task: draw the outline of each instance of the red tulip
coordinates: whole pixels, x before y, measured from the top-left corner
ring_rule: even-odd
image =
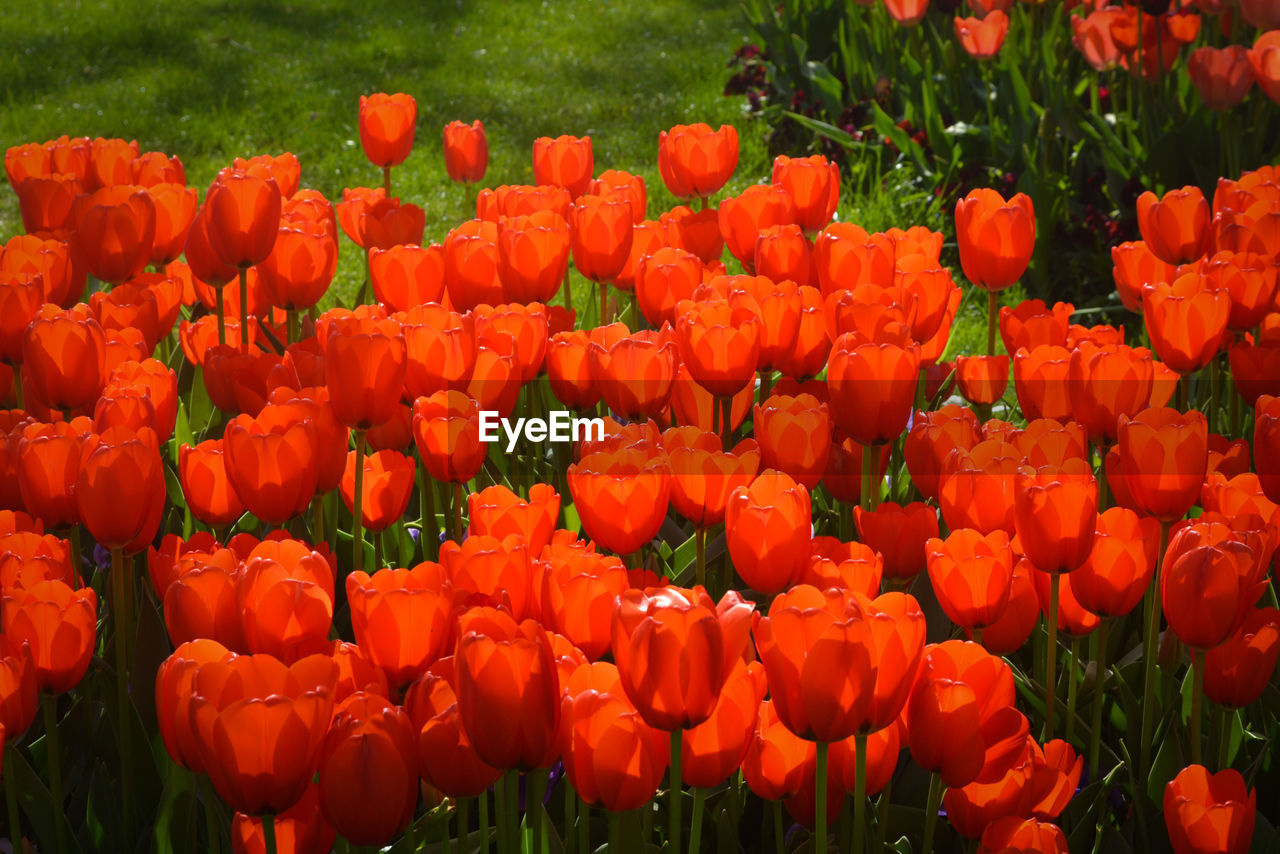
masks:
[[[1032,254],[1036,236],[1034,211],[1030,198],[1020,193],[1007,201],[994,190],[980,189],[973,191],[957,203],[955,215],[961,262],[966,277],[976,286],[989,291],[1003,290],[1023,276]]]
[[[542,185],[553,185],[565,188],[574,199],[585,193],[590,183],[594,167],[591,138],[562,135],[556,138],[540,137],[533,141],[533,170],[535,183]]]
[[[738,134],[734,126],[722,125],[716,132],[703,123],[691,125],[678,125],[659,133],[658,168],[664,183],[672,194],[680,199],[709,198],[723,187],[736,169],[738,158]]]
[[[1192,765],[1183,769],[1164,789],[1163,808],[1166,827],[1175,854],[1208,854],[1213,851],[1228,854],[1242,854],[1250,849],[1256,817],[1256,790],[1249,790],[1242,776],[1231,768],[1212,775],[1201,765]]]
[[[456,182],[474,183],[482,180],[488,164],[488,146],[482,121],[476,120],[469,125],[455,120],[446,125],[443,132],[446,171],[451,179]]]
[[[262,262],[269,257],[278,237],[282,200],[280,189],[273,178],[264,178],[243,171],[228,169],[220,173],[206,196],[205,209],[207,236],[210,247],[221,262],[229,267],[246,269]]]
[[[359,130],[361,143],[366,156],[374,165],[386,169],[404,162],[412,150],[417,116],[416,101],[412,96],[402,93],[391,94],[377,93],[367,96],[361,95],[359,106]]]
[[[735,570],[747,585],[761,593],[779,593],[796,581],[808,560],[811,534],[810,499],[808,491],[784,473],[768,470],[746,487],[738,487],[729,498],[725,514],[726,534],[730,556]]]

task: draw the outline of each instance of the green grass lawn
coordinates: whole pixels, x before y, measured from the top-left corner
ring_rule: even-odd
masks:
[[[236,156],[292,151],[302,162],[302,182],[336,200],[345,186],[380,186],[381,172],[366,161],[357,136],[358,96],[378,91],[411,93],[418,103],[417,143],[408,161],[393,172],[394,193],[426,210],[428,240],[441,240],[452,226],[471,215],[474,190],[448,181],[441,153],[441,129],[452,119],[482,119],[492,154],[484,185],[532,182],[531,143],[538,135],[591,135],[597,172],[611,167],[639,173],[647,180],[652,215],[675,203],[663,187],[656,167],[657,133],[677,123],[734,123],[741,132],[741,159],[730,190],[767,177],[769,165],[761,128],[750,128],[739,98],[723,98],[727,59],[744,40],[744,27],[735,0],[544,0],[185,0],[47,0],[38,15],[7,4],[0,11],[0,148],[69,134],[137,139],[143,149],[159,149],[182,158],[191,184],[202,188]],[[344,238],[334,296],[349,301],[363,275],[358,250]],[[15,194],[0,192],[0,236],[22,231]]]

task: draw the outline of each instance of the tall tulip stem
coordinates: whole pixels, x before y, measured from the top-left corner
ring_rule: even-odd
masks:
[[[215,308],[217,320],[218,344],[223,347],[226,343],[226,332],[225,301],[223,291],[221,286],[215,288]]]
[[[527,822],[531,832],[531,846],[535,854],[542,854],[546,849],[544,837],[544,821],[543,800],[547,789],[549,773],[547,769],[535,769],[526,775],[527,785],[525,807]]]
[[[1218,407],[1220,395],[1221,375],[1221,357],[1216,352],[1210,363],[1210,400],[1208,410],[1208,429],[1210,433],[1217,433],[1220,429],[1219,424]]]
[[[570,268],[566,266],[563,283],[564,287],[564,303],[567,311],[572,312],[573,308],[572,290]]]
[[[112,596],[116,674],[118,741],[121,764],[121,788],[126,838],[132,839],[133,784],[132,765],[132,733],[129,724],[128,667],[128,648],[126,640],[130,627],[127,579],[128,568],[122,547],[111,550],[112,568]]]
[[[462,485],[459,481],[452,484],[453,496],[452,508],[453,506],[454,536],[456,541],[461,544],[464,536],[463,517],[462,519],[463,507],[463,498]]]
[[[602,327],[610,322],[606,317],[608,310],[608,284],[604,283],[599,283],[599,323]]]
[[[480,850],[481,854],[489,854],[490,847],[489,832],[490,828],[489,819],[489,800],[487,791],[482,791],[478,797],[478,813]]]
[[[1155,672],[1158,653],[1159,626],[1161,618],[1160,581],[1164,556],[1168,543],[1170,524],[1162,521],[1156,568],[1151,585],[1145,596],[1147,622],[1145,626],[1143,647],[1144,675],[1139,753],[1138,780],[1145,779],[1150,768],[1150,747],[1155,708]]]
[[[504,774],[494,783],[494,822],[496,830],[496,847],[498,854],[508,854],[509,846],[506,823],[507,815],[506,804],[508,797],[508,785],[509,777]],[[485,817],[482,810],[482,824]]]
[[[56,695],[41,693],[41,703],[45,728],[46,754],[48,766],[50,794],[55,810],[56,851],[61,854],[67,850],[67,842],[65,834],[65,822],[61,819],[64,809],[64,797],[61,764],[62,760],[57,729]],[[12,776],[5,785],[12,787]]]
[[[1192,650],[1191,661],[1193,680],[1193,686],[1190,723],[1191,729],[1190,739],[1192,764],[1201,765],[1202,747],[1201,741],[1202,731],[1202,716],[1204,673],[1206,652],[1201,650]]]
[[[868,736],[864,733],[858,733],[855,737],[855,747],[856,751],[855,764],[854,811],[854,823],[852,851],[856,854],[861,854],[864,850],[867,795],[866,797],[867,751]]]
[[[671,731],[670,740],[670,764],[669,768],[670,780],[668,793],[670,826],[669,834],[670,851],[674,854],[681,851],[682,816],[681,811],[682,780],[681,776],[682,746],[683,730],[678,728]]]
[[[943,795],[943,786],[938,772],[931,772],[926,807],[924,833],[922,843],[922,854],[932,854],[935,828]]]
[[[3,775],[10,839],[16,848],[22,840],[19,809],[16,787],[13,785],[16,744],[15,738],[3,747]]]
[[[705,588],[706,582],[705,550],[706,544],[706,532],[704,528],[698,527],[695,532],[696,557],[695,572],[695,584]]]
[[[860,505],[863,512],[869,512],[875,509],[877,503],[873,494],[873,480],[875,480],[875,465],[878,457],[876,446],[862,446],[861,460]]]
[[[827,742],[819,741],[816,745],[815,794],[815,840],[814,851],[818,854],[824,854],[827,850],[827,810],[828,762],[829,746]]]
[[[722,412],[721,425],[723,433],[723,449],[726,453],[732,448],[734,434],[732,418],[732,410],[733,396],[728,396],[720,399],[720,404]]]
[[[286,344],[291,345],[300,341],[300,330],[298,313],[296,309],[288,309],[286,312]]]
[[[773,800],[772,805],[773,830],[774,836],[776,854],[784,854],[785,850],[785,833],[783,815],[783,804],[781,800]]]
[[[880,794],[877,805],[877,824],[875,845],[872,851],[881,852],[886,850],[887,831],[892,792],[893,778],[891,774]]]
[[[590,805],[579,798],[578,821],[578,831],[577,835],[578,843],[578,850],[579,854],[590,854]]]
[[[247,354],[249,350],[249,310],[247,268],[241,267],[238,274],[239,278],[241,307],[241,352]]]
[[[1234,719],[1234,711],[1228,708],[1218,707],[1217,714],[1219,721],[1217,764],[1217,771],[1225,770],[1230,767],[1230,745]]]
[[[391,166],[383,166],[383,186],[385,195],[387,198],[391,198]]]
[[[277,854],[277,844],[275,824],[275,816],[271,813],[265,813],[261,819],[264,837],[264,845],[266,854]]]
[[[425,470],[421,472],[420,495],[421,515],[420,534],[423,550],[423,559],[428,561],[435,560],[438,553],[439,539],[439,528],[436,513],[436,493],[434,480]]]
[[[988,323],[987,346],[987,355],[993,357],[995,344],[998,312],[998,293],[991,289],[988,293]]]
[[[1061,573],[1056,571],[1050,574],[1050,601],[1046,618],[1048,637],[1047,642],[1045,687],[1046,697],[1044,741],[1053,740],[1056,706],[1056,659]]]
[[[1075,724],[1075,716],[1077,705],[1079,680],[1077,678],[1077,669],[1079,657],[1079,645],[1080,639],[1072,636],[1069,651],[1069,674],[1066,723],[1064,737],[1067,742],[1071,742],[1073,737]]]
[[[25,409],[25,399],[23,386],[21,377],[22,373],[20,369],[13,371],[13,378],[15,394],[18,409],[21,410]]]
[[[356,572],[363,570],[363,524],[362,520],[363,506],[363,493],[365,442],[365,430],[355,430],[355,456],[353,502],[353,568]]]
[[[457,799],[456,815],[457,821],[457,835],[460,850],[468,850],[467,838],[469,834],[470,810],[471,799],[466,797]]]
[[[701,787],[693,787],[693,802],[691,822],[691,832],[689,846],[689,854],[697,854],[700,848],[700,844],[705,797],[705,790]]]
[[[1100,756],[1102,713],[1105,700],[1105,690],[1108,673],[1107,657],[1108,653],[1108,636],[1111,620],[1103,619],[1093,639],[1096,646],[1094,658],[1096,675],[1090,734],[1090,742],[1088,758],[1088,773],[1091,780],[1100,778],[1099,760]]]

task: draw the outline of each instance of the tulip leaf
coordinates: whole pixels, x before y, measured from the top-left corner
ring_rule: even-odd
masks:
[[[1183,743],[1182,727],[1165,726],[1162,740],[1159,735],[1153,736],[1157,741],[1158,748],[1146,782],[1146,791],[1151,800],[1158,804],[1162,802],[1165,787],[1178,773],[1189,764],[1188,752]]]
[[[1257,811],[1252,842],[1249,850],[1250,854],[1271,854],[1280,849],[1280,832],[1270,822],[1262,811]]]
[[[41,843],[40,850],[54,851],[56,835],[55,822],[63,825],[69,851],[78,852],[82,851],[78,839],[73,833],[64,810],[54,808],[51,796],[42,779],[20,750],[11,750],[12,757],[5,783],[14,787],[21,810],[34,828],[36,837]]]

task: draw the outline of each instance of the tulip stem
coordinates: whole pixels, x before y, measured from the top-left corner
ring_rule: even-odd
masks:
[[[383,169],[383,186],[386,199],[387,198],[391,198],[391,166],[386,165],[382,167]]]
[[[1047,641],[1045,690],[1046,694],[1045,726],[1043,741],[1048,741],[1054,739],[1054,723],[1056,708],[1056,659],[1061,573],[1056,571],[1050,574],[1050,601],[1046,617],[1048,637]]]
[[[217,319],[218,342],[220,346],[225,346],[226,342],[226,333],[225,302],[222,285],[214,288],[215,292],[215,308]]]
[[[264,836],[264,846],[266,854],[277,854],[277,845],[275,825],[275,817],[273,813],[264,813],[261,819]]]
[[[886,850],[886,844],[889,814],[889,810],[891,803],[893,776],[891,775],[881,791],[877,806],[877,824],[875,845],[873,851],[882,852]]]
[[[22,373],[20,365],[18,369],[13,371],[14,385],[17,407],[20,410],[25,409],[25,405],[24,392],[21,375]]]
[[[987,352],[987,356],[994,356],[998,308],[998,296],[997,292],[993,290],[988,290],[988,319]]]
[[[781,800],[773,800],[772,805],[773,830],[774,836],[775,846],[777,854],[784,854],[785,850],[785,834],[783,816],[783,804]]]
[[[363,570],[363,490],[365,446],[365,430],[354,430],[355,438],[354,484],[353,495],[353,571],[358,572]]]
[[[1078,693],[1077,664],[1079,659],[1079,638],[1072,636],[1069,651],[1069,676],[1067,706],[1067,714],[1064,737],[1068,744],[1072,741],[1074,730]]]
[[[428,561],[435,560],[438,554],[439,536],[439,528],[436,513],[435,501],[436,497],[435,483],[429,474],[424,469],[421,473],[422,479],[420,483],[420,501],[422,517],[420,538],[422,542],[423,559]]]
[[[299,317],[296,309],[288,309],[286,312],[286,345],[291,345],[299,341],[300,335]]]
[[[695,532],[696,555],[695,574],[695,584],[705,588],[706,582],[705,549],[706,543],[706,532],[704,528],[698,527]]]
[[[772,381],[772,371],[761,370],[759,373],[758,402],[762,405],[766,402],[771,393]]]
[[[724,452],[728,452],[732,449],[734,432],[732,420],[732,410],[733,396],[726,396],[720,402],[722,412],[723,448]]]
[[[608,832],[609,836],[608,849],[611,852],[620,852],[622,846],[621,813],[614,811],[608,811]]]
[[[313,543],[318,544],[325,541],[324,528],[323,495],[316,495],[312,501],[312,537]],[[223,542],[220,537],[219,542]]]
[[[531,833],[533,850],[538,854],[542,854],[547,848],[544,837],[543,803],[548,783],[548,769],[536,769],[528,773],[527,778],[528,786],[525,807],[526,814]]]
[[[827,814],[828,763],[829,743],[819,740],[816,745],[815,792],[815,840],[814,851],[818,854],[824,854],[827,850]]]
[[[128,674],[128,654],[126,640],[128,632],[128,609],[126,580],[127,566],[122,548],[111,549],[112,569],[112,596],[114,631],[118,727],[118,743],[121,765],[121,788],[126,838],[132,839],[132,799],[133,795],[131,730],[129,719]]]
[[[681,813],[682,803],[682,769],[681,765],[682,755],[682,742],[683,730],[677,727],[670,732],[670,763],[669,772],[670,776],[668,793],[670,826],[669,835],[669,849],[672,854],[678,854],[681,850],[682,817]]]
[[[460,545],[463,541],[464,531],[462,515],[462,507],[463,501],[462,484],[459,482],[454,482],[452,486],[453,492],[453,499],[452,506],[454,517],[454,529],[455,539]]]
[[[1206,651],[1193,649],[1191,657],[1193,684],[1190,727],[1191,725],[1191,758],[1192,764],[1201,765],[1202,747],[1201,741],[1204,672]]]
[[[944,788],[941,783],[941,778],[937,772],[931,772],[926,805],[925,822],[922,849],[923,854],[932,854],[934,834]]]
[[[693,787],[693,803],[691,825],[691,831],[689,847],[689,854],[698,854],[700,843],[705,797],[705,790],[701,787]]]
[[[240,289],[241,311],[241,352],[247,354],[249,350],[249,310],[247,268],[241,267],[238,272]]]
[[[505,772],[508,779],[505,824],[508,836],[508,849],[511,854],[519,854],[522,848],[521,822],[519,817],[520,795],[520,772],[513,769]]]
[[[1096,671],[1088,759],[1088,772],[1090,781],[1101,778],[1099,767],[1100,754],[1102,714],[1105,697],[1105,688],[1108,675],[1107,659],[1108,653],[1107,641],[1110,624],[1109,619],[1103,619],[1093,639],[1096,646],[1094,658]]]
[[[573,306],[570,268],[566,266],[563,283],[564,285],[564,300],[566,311],[573,312]]]
[[[65,854],[67,843],[65,832],[65,823],[62,819],[64,811],[64,800],[61,764],[62,758],[60,750],[57,726],[56,695],[42,692],[41,699],[46,741],[46,757],[48,765],[50,793],[55,809],[56,851],[60,854]]]
[[[1221,360],[1219,354],[1215,353],[1210,363],[1210,400],[1208,410],[1208,429],[1211,434],[1219,432],[1218,406],[1220,393],[1221,375]]]
[[[861,447],[861,482],[860,505],[863,512],[870,512],[875,509],[876,503],[873,493],[874,468],[877,455],[875,445]]]
[[[487,791],[482,791],[478,797],[478,813],[480,850],[481,854],[489,854],[490,847],[489,840],[489,801]]]
[[[590,805],[579,798],[578,822],[577,841],[579,854],[590,854]]]
[[[1220,720],[1219,731],[1219,738],[1217,760],[1217,771],[1221,771],[1230,767],[1230,744],[1234,718],[1234,711],[1230,709],[1219,706],[1216,711]]]
[[[1162,521],[1156,568],[1151,585],[1145,595],[1145,614],[1147,619],[1144,632],[1143,652],[1144,666],[1144,685],[1142,699],[1142,713],[1139,748],[1139,762],[1137,779],[1146,780],[1150,766],[1150,747],[1155,708],[1155,672],[1158,649],[1159,626],[1161,618],[1161,605],[1159,593],[1162,566],[1168,543],[1170,524]]]
[[[599,309],[600,325],[607,325],[610,321],[605,317],[608,310],[608,285],[605,283],[599,283]]]
[[[19,809],[16,787],[13,783],[16,745],[17,738],[11,739],[4,747],[3,762],[3,776],[9,828],[9,836],[15,850],[19,850],[22,839]]]
[[[855,763],[854,812],[853,818],[854,823],[852,851],[856,854],[860,854],[864,851],[867,796],[866,791],[867,757],[867,746],[868,738],[867,734],[861,732],[855,735],[855,746],[856,752]]]
[[[507,796],[508,776],[504,774],[495,781],[494,788],[494,821],[496,829],[496,846],[498,854],[508,854],[509,844],[506,825],[507,815],[506,806]],[[482,811],[482,824],[485,817]]]
[[[370,536],[373,542],[374,555],[372,568],[375,572],[383,567],[383,532],[375,532],[371,531]]]

